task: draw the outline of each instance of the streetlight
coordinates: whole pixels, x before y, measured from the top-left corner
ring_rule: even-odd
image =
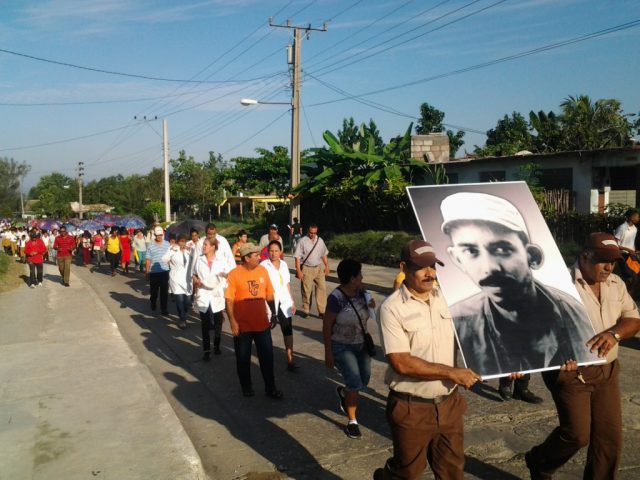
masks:
[[[299,96],[297,93],[292,96],[291,102],[273,102],[261,101],[254,99],[244,98],[239,101],[244,106],[251,106],[260,104],[281,105],[290,105],[292,114],[291,143],[291,156],[292,160],[291,171],[291,189],[293,189],[300,183],[300,157],[299,134]],[[300,218],[300,205],[297,196],[292,196],[290,204],[290,216],[289,221],[293,224],[293,218]]]

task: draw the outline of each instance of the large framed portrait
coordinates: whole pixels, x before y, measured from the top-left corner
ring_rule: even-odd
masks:
[[[604,362],[589,350],[585,343],[596,334],[572,281],[570,273],[525,181],[408,187],[408,194],[424,239],[432,244],[438,256],[446,265],[437,269],[437,279],[452,314],[457,340],[466,366],[487,379],[504,376],[514,372],[536,372],[560,368],[570,358],[582,365]]]

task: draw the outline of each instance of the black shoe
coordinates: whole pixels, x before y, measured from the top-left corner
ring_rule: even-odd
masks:
[[[525,402],[535,404],[539,404],[543,402],[543,399],[533,393],[528,389],[520,391],[518,390],[514,390],[513,397],[514,399],[521,400]]]
[[[336,387],[336,392],[339,398],[339,404],[341,412],[346,415],[346,408],[344,394],[344,388],[343,386],[340,386]]]
[[[348,437],[354,439],[360,439],[362,435],[360,431],[359,426],[357,423],[350,423],[345,427],[345,431]]]
[[[300,367],[300,366],[293,362],[287,364],[287,371],[292,372],[296,372]]]
[[[253,397],[255,394],[254,390],[251,388],[246,388],[248,389],[243,389],[243,391],[242,393],[244,397]]]
[[[214,355],[221,355],[221,350],[219,346],[214,346]]]
[[[524,456],[526,466],[529,470],[531,480],[552,480],[552,477],[553,476],[541,473],[533,463],[531,459],[531,452],[527,452]]]
[[[210,361],[210,355],[211,357],[210,351],[205,351],[203,355],[203,361],[207,362]]]
[[[508,387],[503,387],[505,388],[500,388],[499,387],[498,392],[503,401],[508,401],[512,400],[513,396],[510,388]]]
[[[266,393],[266,396],[270,398],[279,400],[283,399],[283,393],[280,391],[276,389],[274,390]]]

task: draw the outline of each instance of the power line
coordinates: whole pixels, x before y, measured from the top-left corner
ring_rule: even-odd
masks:
[[[413,120],[416,120],[420,118],[419,116],[408,114],[383,104],[369,100],[362,99],[338,87],[320,79],[309,74],[306,74],[324,86],[341,95],[347,99],[349,99],[381,111]],[[457,125],[442,123],[443,126],[478,134],[486,135],[486,131],[482,131],[474,128]]]
[[[606,35],[612,33],[622,31],[640,25],[640,19],[632,21],[587,34],[518,53],[467,67],[436,75],[376,90],[353,96],[351,99],[360,98],[416,85],[480,69],[543,52]],[[341,98],[332,100],[315,103],[307,106],[312,107],[340,102],[350,98]]]
[[[435,28],[414,36],[383,49],[375,51],[369,54],[352,61],[351,59],[354,55],[345,58],[323,67],[315,72],[323,71],[323,76],[332,72],[361,62],[367,59],[398,47],[429,34],[442,29],[448,26],[483,12],[507,1],[508,0],[498,0],[497,2],[481,8],[475,11],[457,18]],[[420,26],[391,38],[365,50],[360,53],[365,53],[388,43],[418,29],[435,22],[460,11],[482,0],[474,0],[462,6],[448,12]],[[335,66],[345,62],[349,62],[341,66]]]
[[[266,125],[262,128],[253,134],[229,149],[222,153],[223,156],[241,146],[251,140],[271,126],[279,120],[285,115],[289,113],[291,109],[287,109]]]
[[[234,81],[224,80],[219,80],[215,81],[203,80],[176,79],[128,73],[78,65],[70,63],[53,60],[8,50],[0,48],[0,52],[30,59],[43,62],[84,70],[113,75],[157,81],[191,83],[195,83],[199,84],[206,83],[213,83],[217,84],[228,83],[235,83],[250,82],[262,79],[265,77],[257,77],[252,79],[232,80]]]

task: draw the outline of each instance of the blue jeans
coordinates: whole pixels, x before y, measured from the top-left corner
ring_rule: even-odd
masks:
[[[181,322],[186,321],[187,315],[190,308],[190,296],[185,294],[175,294],[174,297],[176,305],[178,315]]]
[[[345,385],[347,391],[357,391],[361,390],[368,385],[371,376],[370,357],[364,347],[364,343],[352,344],[345,344],[332,341],[332,351],[335,365],[338,370],[344,379]]]
[[[234,345],[237,371],[243,392],[252,391],[252,384],[250,371],[252,348],[252,343],[255,342],[260,368],[265,386],[266,392],[270,393],[276,390],[274,374],[274,364],[272,340],[270,327],[265,330],[260,332],[244,332],[234,338]]]

